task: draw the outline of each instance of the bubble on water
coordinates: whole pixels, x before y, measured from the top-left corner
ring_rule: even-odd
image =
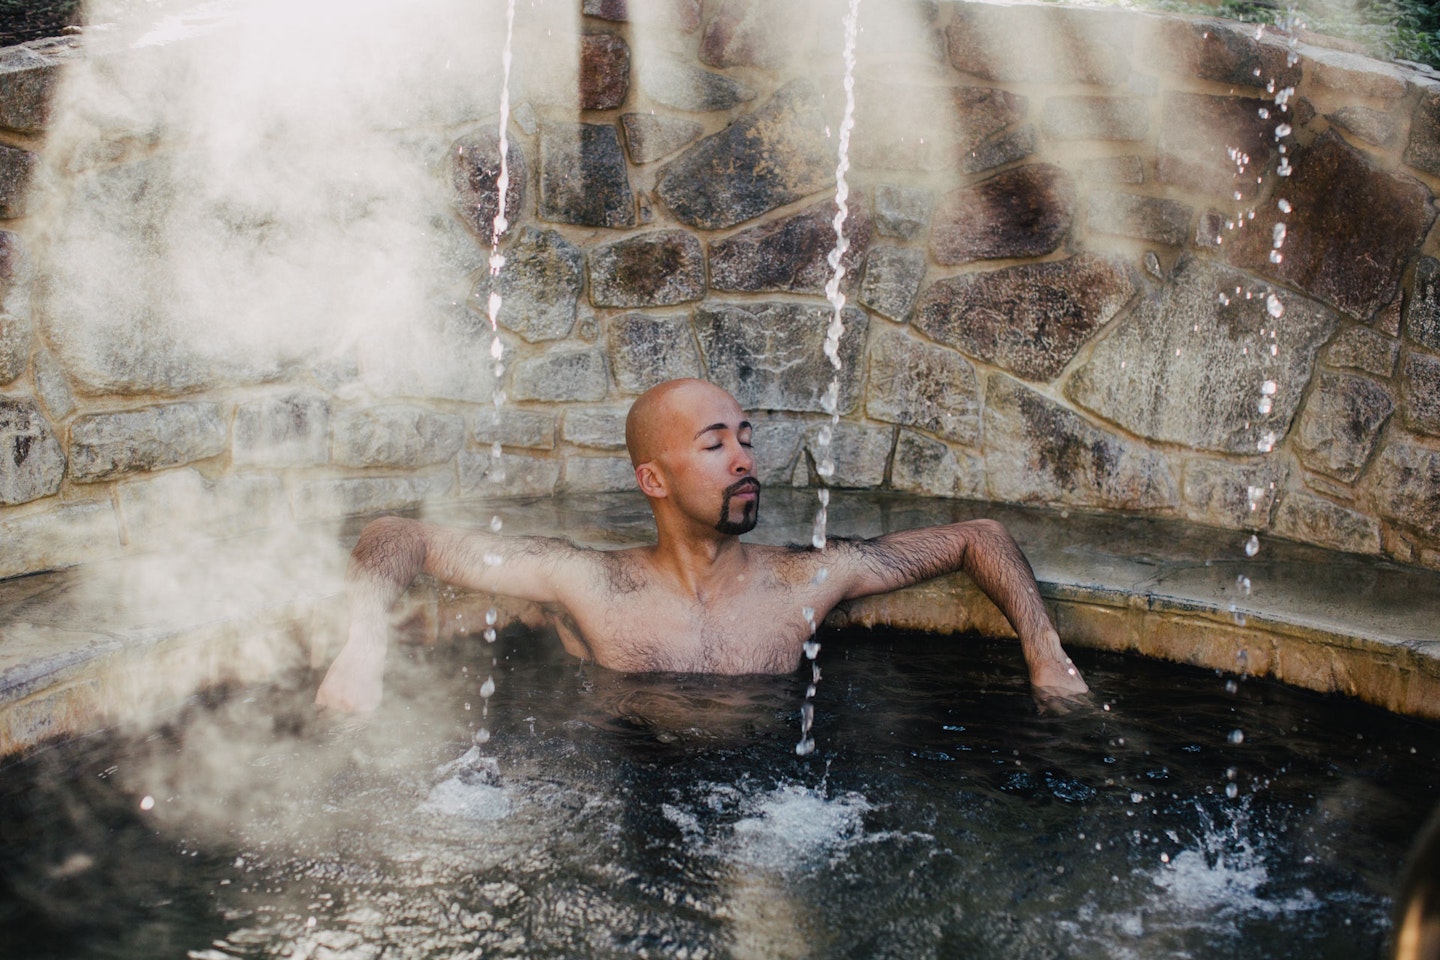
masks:
[[[1245,541],[1244,550],[1247,557],[1253,557],[1260,551],[1260,543],[1257,535],[1253,534]]]
[[[1237,728],[1231,731],[1227,738],[1228,742],[1232,745],[1239,745],[1243,743],[1244,739],[1243,731]]]

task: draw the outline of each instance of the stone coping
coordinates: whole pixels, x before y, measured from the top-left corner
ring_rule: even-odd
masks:
[[[1353,696],[1391,711],[1440,720],[1440,573],[1264,538],[1254,557],[1245,555],[1245,534],[1150,518],[1068,512],[868,491],[835,491],[828,528],[833,535],[873,536],[887,531],[986,516],[1005,522],[1030,558],[1066,644],[1151,656]],[[223,682],[249,682],[326,663],[343,631],[342,578],[346,555],[361,523],[352,520],[345,528],[294,532],[287,543],[237,539],[193,550],[0,581],[0,756],[115,724],[148,722],[204,687]],[[425,514],[438,521],[482,525],[498,512],[508,533],[563,533],[578,542],[611,548],[648,541],[654,529],[639,494],[598,494],[519,501],[473,502]],[[962,574],[837,608],[830,624],[889,625],[947,633],[974,630],[1002,635],[1011,633],[999,613]],[[816,503],[812,490],[767,490],[757,541],[809,542]]]

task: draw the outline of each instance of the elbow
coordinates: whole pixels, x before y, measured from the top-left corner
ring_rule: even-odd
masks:
[[[351,554],[348,576],[352,580],[367,574],[409,581],[423,568],[426,554],[425,540],[419,522],[405,518],[389,516],[370,521],[363,529]]]

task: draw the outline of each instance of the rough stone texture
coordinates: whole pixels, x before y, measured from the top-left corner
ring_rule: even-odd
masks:
[[[590,348],[566,348],[556,347],[541,355],[517,362],[513,369],[510,397],[518,401],[532,400],[557,402],[580,401],[596,401],[604,398],[607,388],[604,352]]]
[[[984,419],[984,452],[989,496],[1013,502],[1037,502],[1141,511],[1172,507],[1177,503],[1177,488],[1164,456],[1089,423],[1074,412],[1007,377],[993,374],[988,381]]]
[[[1059,248],[1069,235],[1075,204],[1075,189],[1067,172],[1050,164],[1033,164],[1003,172],[973,186],[960,188],[946,195],[935,212],[931,235],[931,252],[938,263],[961,264],[977,260],[1047,255]]]
[[[656,187],[657,194],[681,222],[706,229],[722,229],[747,220],[833,185],[834,160],[831,143],[823,136],[824,122],[817,90],[806,81],[794,81],[781,88],[768,103],[690,148],[666,168]]]
[[[1266,171],[1277,156],[1274,131],[1277,120],[1261,118],[1260,111],[1275,108],[1271,100],[1184,93],[1167,93],[1163,99],[1161,128],[1157,145],[1156,177],[1159,181],[1191,188],[1206,194],[1227,199],[1237,192],[1244,201],[1254,200],[1260,191],[1255,179]],[[1249,158],[1241,174],[1230,152],[1233,148]]]
[[[1405,426],[1414,432],[1434,436],[1440,436],[1440,358],[1412,352],[1402,361],[1399,382],[1402,416]]]
[[[1356,53],[1339,50],[1312,47],[1306,51],[1303,67],[1308,79],[1318,86],[1328,88],[1347,96],[1369,99],[1397,100],[1405,96],[1407,89],[1406,79],[1400,68]]]
[[[1059,140],[1131,141],[1144,139],[1149,131],[1150,101],[1139,97],[1068,95],[1049,97],[1044,104],[1042,128],[1048,137]]]
[[[625,421],[630,407],[629,403],[622,405],[610,405],[603,407],[584,409],[574,409],[566,411],[561,425],[561,436],[564,441],[580,446],[612,450],[625,449]]]
[[[767,416],[764,411],[747,411],[753,425],[752,450],[756,465],[756,473],[763,485],[790,485],[798,471],[804,482],[808,482],[808,474],[799,469],[806,429],[810,426],[810,422],[782,416]]]
[[[66,465],[65,455],[47,420],[34,400],[0,398],[0,504],[18,504],[48,496],[58,491],[64,476]]]
[[[864,426],[843,421],[832,428],[828,454],[834,465],[834,473],[829,479],[829,486],[843,488],[872,488],[882,485],[893,442],[893,428]],[[814,467],[825,457],[820,448],[820,433],[825,425],[813,424],[806,429],[804,447],[812,484],[819,482]]]
[[[608,34],[588,34],[581,37],[579,72],[579,107],[586,110],[605,110],[617,108],[623,104],[629,88],[631,58],[629,47],[622,38]]]
[[[145,548],[188,542],[198,535],[232,536],[269,527],[286,519],[289,511],[281,481],[277,477],[228,476],[213,484],[207,483],[196,470],[186,468],[167,471],[145,479],[118,484],[115,497],[129,545]]]
[[[1107,323],[1135,294],[1134,281],[1122,264],[1098,256],[1083,254],[1064,261],[1021,265],[987,273],[970,274],[939,281],[925,291],[916,305],[911,323],[930,337],[1030,380],[1051,380],[1070,362],[1092,333]]]
[[[64,373],[52,355],[46,350],[41,350],[36,353],[34,360],[34,375],[37,397],[53,420],[59,420],[68,416],[75,410],[75,402]]]
[[[873,247],[866,260],[865,270],[859,293],[859,300],[861,304],[881,315],[902,322],[907,318],[914,304],[926,271],[926,259],[923,251],[886,245]]]
[[[453,483],[447,475],[431,473],[384,477],[370,476],[315,480],[302,483],[296,492],[292,508],[297,520],[304,521],[335,517],[351,517],[411,509],[432,498],[449,496]]]
[[[644,164],[667,156],[692,143],[704,130],[703,125],[698,122],[683,118],[637,113],[627,113],[620,117],[630,158],[635,164]]]
[[[1144,183],[1145,179],[1144,161],[1138,156],[1129,155],[1125,156],[1092,158],[1076,162],[1072,167],[1081,180],[1098,183],[1110,183],[1136,185]]]
[[[329,459],[329,437],[330,407],[327,397],[317,393],[295,392],[279,396],[244,402],[237,406],[233,423],[232,462],[238,466],[292,467],[322,464]]]
[[[477,412],[473,435],[478,442],[489,445],[499,441],[504,446],[549,450],[555,447],[556,417],[552,414],[538,411],[522,410],[507,405],[497,410],[493,407]]]
[[[1413,527],[1433,537],[1440,536],[1440,451],[1410,443],[1392,442],[1383,449],[1367,473],[1366,479],[1376,511],[1382,516],[1402,524]]]
[[[1416,168],[1432,175],[1440,176],[1440,83],[1423,90],[1411,118],[1410,136],[1404,155],[1405,162]]]
[[[1346,482],[1355,481],[1372,454],[1382,428],[1394,410],[1394,403],[1384,385],[1366,377],[1321,372],[1315,379],[1310,396],[1297,422],[1294,448],[1302,463],[1308,468]]]
[[[1399,128],[1397,121],[1390,113],[1363,106],[1348,105],[1326,115],[1328,120],[1366,142],[1376,146],[1389,146],[1398,138]]]
[[[359,370],[338,370],[330,383],[339,388],[358,379],[373,396],[488,402],[493,398],[497,383],[490,351],[494,338],[488,322],[461,303],[448,303],[405,331],[409,341],[399,349],[390,341],[360,343]],[[502,338],[506,358],[512,357],[515,346]]]
[[[563,474],[556,487],[557,492],[597,493],[602,492],[622,492],[637,489],[635,470],[627,458],[613,457],[590,457],[574,456],[566,459]]]
[[[1130,76],[1128,53],[1131,31],[1126,21],[1099,11],[1045,7],[997,7],[968,4],[956,6],[954,18],[945,31],[949,61],[960,72],[989,80],[1010,82],[1071,83],[1118,86]],[[1037,51],[1037,44],[1044,42],[1043,51]]]
[[[1209,525],[1235,529],[1265,530],[1269,525],[1278,490],[1283,487],[1288,471],[1280,464],[1272,460],[1245,463],[1196,457],[1188,459],[1183,465],[1180,491],[1182,512],[1188,520]]]
[[[0,53],[0,127],[22,133],[33,134],[42,132],[49,123],[53,96],[60,74],[60,64],[52,58],[22,47],[12,47]]]
[[[456,208],[462,219],[477,236],[487,240],[491,236],[499,203],[498,182],[501,167],[498,135],[492,131],[480,131],[457,140],[451,150],[451,172]],[[523,207],[528,179],[524,154],[515,140],[510,140],[506,154],[508,180],[505,217],[514,223]]]
[[[25,373],[29,363],[29,358],[33,335],[33,325],[28,316],[22,317],[6,314],[0,314],[0,385],[6,385],[13,382]]]
[[[1396,295],[1406,262],[1419,249],[1436,217],[1427,188],[1411,177],[1385,172],[1335,133],[1327,131],[1313,146],[1295,154],[1295,171],[1283,191],[1295,209],[1284,215],[1272,205],[1263,205],[1256,218],[1227,245],[1229,260],[1238,266],[1264,273],[1341,309],[1357,319],[1367,319]],[[1273,227],[1278,222],[1286,222],[1288,231],[1281,264],[1269,262]]]
[[[958,452],[946,444],[902,428],[897,437],[893,458],[890,486],[896,490],[930,496],[977,498],[984,495],[984,470],[980,458],[968,453]]]
[[[960,156],[960,168],[967,173],[978,173],[1004,166],[1032,156],[1037,150],[1037,132],[1032,125],[1027,124],[1014,130],[1000,133],[974,146]]]
[[[777,4],[761,0],[720,0],[713,6],[701,38],[700,59],[705,63],[718,68],[742,66],[779,70],[791,63],[805,20],[805,4]]]
[[[1258,38],[1252,25],[1217,19],[1157,18],[1148,22],[1149,29],[1142,32],[1141,46],[1153,52],[1146,59],[1147,67],[1182,77],[1193,77],[1238,86],[1263,88],[1273,81],[1277,89],[1298,85],[1302,75],[1301,65],[1288,63],[1289,50],[1279,38]]]
[[[968,445],[976,445],[980,438],[978,382],[973,367],[962,356],[947,348],[921,342],[897,329],[878,329],[872,332],[868,355],[869,378],[865,408],[869,417],[917,428]]]
[[[933,195],[928,189],[885,183],[876,186],[874,201],[875,228],[881,235],[904,239],[911,239],[921,234],[929,224],[933,202]]]
[[[462,450],[458,457],[459,477],[459,495],[466,498],[473,497],[545,496],[554,493],[563,461],[510,454],[501,457],[497,469],[489,454]]]
[[[40,160],[35,153],[11,146],[0,144],[0,219],[11,219],[23,216],[27,212],[29,188],[35,170]]]
[[[708,379],[729,390],[746,410],[754,409],[823,412],[822,399],[835,372],[821,350],[832,311],[827,307],[775,302],[740,303],[707,303],[695,308],[694,326],[705,358]],[[861,361],[867,337],[868,317],[856,308],[847,307],[842,315],[845,330],[840,340],[839,409],[844,414],[855,408],[860,396]]]
[[[710,243],[710,285],[715,290],[741,292],[771,292],[822,293],[834,272],[826,260],[836,241],[833,223],[836,209],[832,199],[795,215],[743,230],[725,239]],[[850,278],[856,275],[869,247],[871,231],[870,220],[863,197],[852,193],[844,232],[851,245],[841,261]],[[841,288],[853,285],[847,280]]]
[[[359,410],[347,410],[332,415],[332,448],[334,461],[342,465],[358,467],[397,466],[415,467],[441,463],[453,457],[464,442],[465,430],[463,419],[459,415],[443,413],[412,405],[390,404]]]
[[[1287,347],[1271,357],[1268,332],[1277,326],[1265,307],[1271,291],[1238,272],[1186,257],[1177,265],[1172,283],[1158,299],[1144,299],[1132,315],[1100,341],[1086,363],[1074,372],[1066,388],[1067,398],[1138,435],[1200,449],[1253,455],[1268,434],[1278,443],[1287,431],[1313,367],[1315,355],[1340,322],[1333,313],[1310,301],[1284,292]],[[1270,412],[1261,414],[1258,408],[1266,381],[1276,384]],[[1236,288],[1254,292],[1252,299],[1235,293]]]
[[[953,90],[954,131],[957,143],[963,153],[973,150],[1002,131],[1025,118],[1029,109],[1029,98],[1010,92],[994,88],[967,86]],[[876,109],[885,110],[896,109],[892,103],[876,104]]]
[[[698,377],[701,373],[700,358],[689,323],[683,318],[652,317],[641,314],[630,314],[611,319],[607,329],[607,345],[616,383],[621,391],[628,394],[638,394],[661,382],[682,377]]]
[[[92,414],[80,417],[71,426],[69,474],[76,482],[91,482],[113,478],[127,473],[158,469],[197,461],[224,453],[227,445],[227,432],[216,403],[195,402],[166,404],[128,411]]]
[[[685,33],[693,33],[701,24],[701,0],[646,0],[632,4],[629,0],[583,0],[582,9],[584,15],[612,21],[632,21],[662,26]]]
[[[1403,306],[1402,320],[1405,337],[1414,343],[1431,351],[1440,352],[1440,262],[1430,257],[1420,257],[1416,264],[1413,279],[1413,287]]]
[[[705,112],[727,110],[754,99],[755,92],[743,84],[729,77],[674,60],[658,60],[654,62],[642,61],[638,71],[638,82],[647,96],[662,105],[689,112]]]
[[[1398,296],[1367,321],[1374,330],[1392,337],[1397,337],[1401,334],[1402,310],[1402,298]]]
[[[1356,370],[1373,374],[1382,378],[1388,378],[1394,374],[1399,353],[1399,341],[1363,326],[1351,326],[1341,331],[1326,348],[1321,357],[1331,367]]]
[[[691,234],[682,230],[662,230],[633,236],[593,248],[588,257],[591,302],[596,306],[617,307],[665,306],[700,299],[705,293],[705,264],[700,242]]]
[[[497,318],[499,325],[518,334],[528,342],[543,342],[568,337],[575,325],[577,306],[584,282],[584,255],[580,249],[555,231],[525,227],[520,232],[518,239],[504,251],[505,263],[499,274],[502,302]],[[488,304],[492,282],[488,272],[475,283],[469,302],[471,309],[488,319]]]
[[[1090,195],[1087,207],[1087,226],[1092,232],[1120,235],[1172,246],[1182,246],[1190,237],[1190,223],[1195,213],[1190,206],[1180,201],[1109,191],[1096,191]]]
[[[1277,509],[1272,532],[1280,536],[1354,553],[1372,554],[1380,552],[1380,526],[1375,518],[1347,508],[1327,499],[1302,490],[1291,490],[1285,494]]]
[[[0,579],[104,560],[119,553],[120,543],[116,518],[110,500],[59,502],[54,500],[47,510],[12,518],[0,518],[0,542],[6,546],[0,553]]]
[[[581,124],[550,121],[541,123],[538,215],[544,220],[596,227],[629,227],[636,223],[635,203],[617,130],[613,125]]]

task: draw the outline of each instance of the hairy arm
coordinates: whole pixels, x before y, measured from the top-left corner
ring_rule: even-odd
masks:
[[[444,582],[467,588],[545,603],[557,601],[561,568],[581,555],[582,550],[563,540],[532,537],[504,537],[446,527],[390,516],[366,525],[352,553],[346,577],[350,619],[348,639],[317,690],[316,704],[348,711],[367,712],[377,708],[382,695],[385,651],[388,644],[390,610],[419,574],[425,572]]]
[[[963,570],[997,606],[1017,632],[1033,686],[1039,691],[1061,695],[1083,694],[1088,688],[1062,648],[1057,633],[1045,607],[1032,570],[1019,547],[1000,522],[981,520],[903,531],[844,544],[837,573],[843,600],[891,591],[949,573]]]

